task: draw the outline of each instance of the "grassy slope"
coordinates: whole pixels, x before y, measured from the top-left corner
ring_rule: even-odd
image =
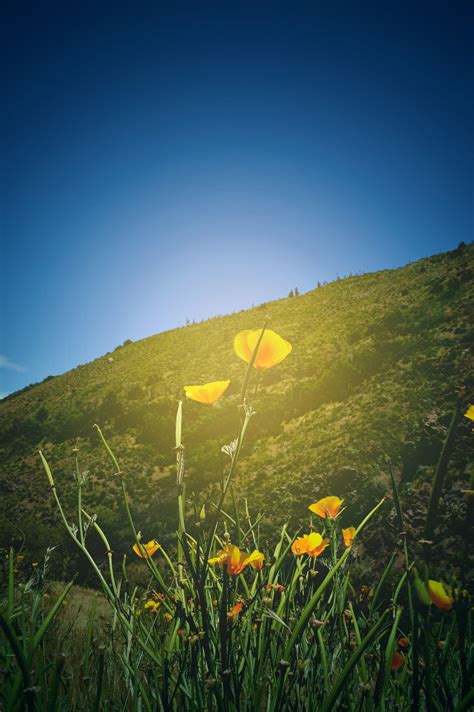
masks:
[[[92,425],[99,422],[120,460],[133,493],[137,524],[146,534],[167,541],[176,526],[173,463],[174,416],[183,385],[232,378],[231,388],[212,410],[193,402],[185,403],[184,425],[189,499],[219,479],[225,459],[219,448],[234,437],[238,424],[237,402],[245,365],[233,354],[232,337],[241,329],[259,327],[268,316],[270,326],[293,344],[293,353],[280,365],[264,373],[255,403],[257,414],[252,420],[237,488],[239,497],[249,493],[252,508],[264,507],[267,525],[289,519],[294,525],[300,523],[308,502],[326,494],[342,494],[352,505],[350,517],[366,510],[387,488],[386,456],[390,455],[404,484],[403,490],[415,524],[418,516],[415,503],[425,499],[432,466],[440,446],[459,385],[465,383],[472,369],[468,349],[472,336],[468,321],[473,302],[472,268],[474,248],[466,247],[394,270],[340,280],[293,299],[284,299],[249,310],[160,334],[123,347],[99,359],[9,397],[0,406],[0,454],[3,464],[0,489],[4,509],[1,515],[2,544],[25,537],[34,554],[47,543],[64,541],[37,455],[39,446],[46,452],[71,509],[74,462],[72,451],[77,436],[82,468],[91,471],[85,505],[98,513],[118,551],[129,546],[116,483]],[[455,504],[468,460],[469,428],[464,424],[453,462],[445,509],[453,517],[449,496]]]

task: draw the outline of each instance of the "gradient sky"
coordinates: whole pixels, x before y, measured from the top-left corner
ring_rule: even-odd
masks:
[[[395,267],[473,239],[472,2],[323,3],[273,2],[110,3],[18,2],[13,3],[4,26],[7,73],[2,92],[1,172],[2,294],[0,361],[0,390],[2,395],[95,358],[130,338],[134,340],[195,320],[284,296],[296,285],[303,292],[337,275]]]

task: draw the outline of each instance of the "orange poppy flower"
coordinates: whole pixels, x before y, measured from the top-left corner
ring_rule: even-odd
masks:
[[[227,617],[232,620],[235,620],[239,614],[242,610],[243,606],[243,603],[240,599],[227,614]]]
[[[356,529],[354,526],[344,529],[343,527],[342,532],[342,534],[345,546],[348,547],[351,545],[353,539],[354,539],[356,533]]]
[[[157,541],[153,539],[146,544],[140,543],[140,548],[137,543],[133,545],[133,549],[136,554],[141,558],[150,558],[160,547]]]
[[[230,380],[220,381],[212,382],[202,385],[186,386],[184,388],[186,397],[190,399],[207,405],[211,405],[221,397],[230,384]]]
[[[258,571],[262,570],[264,561],[264,554],[255,549],[251,554],[240,550],[238,547],[228,543],[223,551],[218,552],[216,557],[209,559],[208,564],[213,565],[217,564],[220,565],[226,564],[228,573],[234,576],[239,575],[248,564]]]
[[[292,345],[287,341],[273,331],[266,329],[261,340],[254,362],[253,366],[258,369],[266,369],[274,366],[286,358],[292,349]],[[253,353],[261,334],[261,329],[256,330],[245,330],[236,335],[234,339],[234,350],[237,356],[249,364]]]
[[[309,506],[310,511],[323,518],[327,516],[332,519],[336,518],[339,513],[344,500],[336,496],[327,496],[314,503]]]
[[[310,533],[298,538],[292,543],[292,552],[297,556],[305,554],[313,558],[319,556],[329,545],[329,539],[323,539],[319,533],[313,532]]]
[[[408,638],[404,637],[401,637],[398,642],[398,643],[400,647],[405,649],[409,647],[410,646],[410,642]]]
[[[453,605],[453,598],[448,588],[441,582],[432,580],[428,580],[428,594],[431,601],[435,606],[442,610],[450,610]]]
[[[404,665],[405,661],[405,656],[400,653],[396,651],[393,655],[391,663],[391,669],[395,671],[398,670]]]

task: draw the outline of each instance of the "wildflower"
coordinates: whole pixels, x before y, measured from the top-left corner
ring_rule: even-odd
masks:
[[[240,599],[227,614],[227,617],[231,620],[235,620],[242,610],[243,608],[243,603]]]
[[[190,399],[207,405],[211,405],[221,397],[230,384],[230,380],[224,381],[216,381],[201,385],[186,386],[184,388],[186,397]]]
[[[428,582],[428,594],[431,601],[435,606],[442,610],[451,610],[453,603],[453,599],[449,590],[444,583],[438,581],[430,580]]]
[[[404,665],[405,661],[405,656],[400,653],[396,651],[395,651],[392,658],[391,665],[391,669],[394,671],[398,670]]]
[[[136,554],[141,558],[149,558],[161,547],[154,538],[147,543],[138,545],[137,543],[133,545],[133,549]]]
[[[163,620],[167,623],[168,623],[172,621],[173,617],[169,612],[165,612],[163,615]]]
[[[144,605],[144,609],[149,611],[151,613],[155,614],[157,613],[160,606],[160,602],[155,600],[153,598],[149,599],[148,599]]]
[[[249,564],[259,572],[263,567],[264,555],[256,549],[250,554],[241,550],[232,544],[228,543],[223,551],[218,552],[217,556],[210,559],[208,562],[211,566],[217,564],[222,566],[226,562],[228,572],[233,576],[240,574],[245,567]]]
[[[314,558],[320,555],[329,545],[329,539],[323,539],[319,533],[313,532],[310,533],[298,538],[292,543],[292,552],[297,556],[304,554]]]
[[[464,416],[473,421],[474,421],[474,405],[470,405],[467,409],[464,414]]]
[[[258,369],[264,369],[271,368],[285,359],[292,349],[292,345],[272,330],[265,330],[254,361],[253,366]],[[234,350],[237,356],[249,364],[253,353],[261,334],[261,329],[256,330],[245,330],[236,335],[234,339]]]
[[[356,532],[356,528],[354,527],[350,527],[345,529],[343,527],[342,532],[342,534],[345,546],[348,547],[351,545],[353,539],[354,539]]]
[[[311,511],[324,519],[327,515],[331,519],[336,518],[339,513],[344,500],[336,496],[327,496],[314,503],[309,506],[310,511]]]
[[[400,647],[405,649],[409,647],[410,643],[409,639],[405,637],[401,637],[398,642],[398,643]]]
[[[37,568],[39,565],[39,563],[37,562],[32,562],[32,566],[33,568]]]

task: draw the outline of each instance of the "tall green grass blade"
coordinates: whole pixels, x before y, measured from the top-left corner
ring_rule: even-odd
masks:
[[[41,642],[49,626],[59,610],[61,605],[72,587],[73,582],[69,582],[63,590],[48,613],[34,637],[33,652],[35,651]]]
[[[376,638],[381,630],[385,625],[387,619],[391,609],[387,609],[373,626],[351,656],[344,667],[332,689],[329,695],[325,700],[321,708],[320,712],[329,712],[335,704],[339,696],[343,690],[348,679],[359,660],[368,647]]]

